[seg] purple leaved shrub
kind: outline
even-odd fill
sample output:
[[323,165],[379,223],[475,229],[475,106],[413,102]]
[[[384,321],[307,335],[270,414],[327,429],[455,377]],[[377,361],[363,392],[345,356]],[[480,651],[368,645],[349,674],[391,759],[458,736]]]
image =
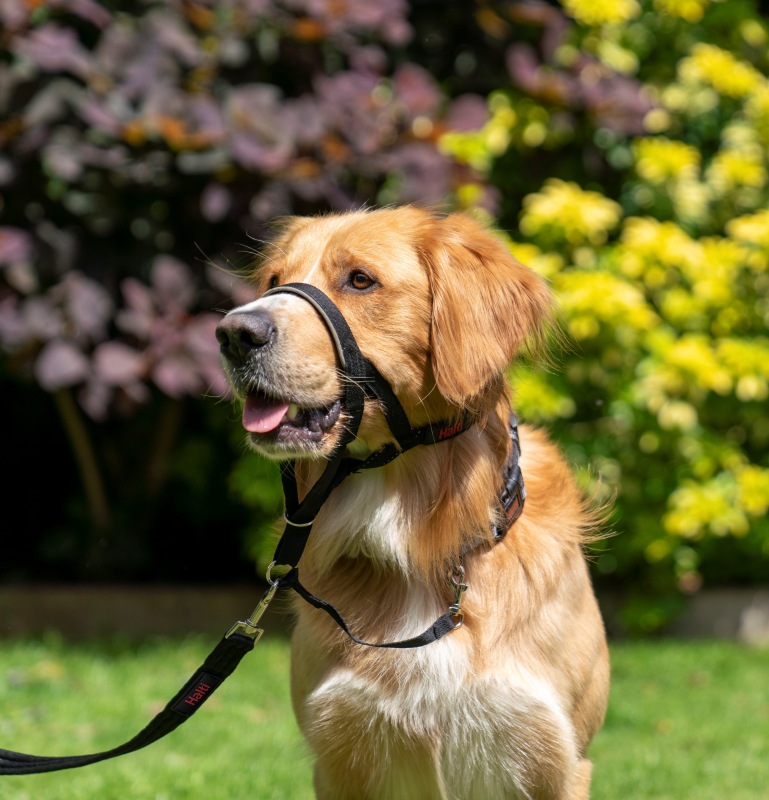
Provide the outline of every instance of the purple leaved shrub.
[[[451,126],[483,125],[485,104],[478,95],[472,114],[465,114],[468,91],[458,105],[430,71],[409,60],[415,34],[406,0],[370,0],[341,4],[327,0],[103,4],[85,0],[59,0],[55,3],[0,3],[0,377],[20,395],[34,398],[12,412],[20,419],[9,446],[19,449],[19,476],[38,467],[22,435],[25,427],[52,443],[66,441],[69,449],[48,456],[64,464],[48,505],[34,504],[31,523],[47,533],[27,553],[30,560],[48,564],[57,577],[66,564],[73,575],[127,574],[152,577],[159,544],[154,535],[174,508],[189,536],[206,535],[216,504],[229,503],[225,475],[241,449],[229,407],[217,403],[226,393],[213,329],[223,310],[252,297],[245,278],[275,216],[343,210],[374,202],[444,203],[465,169],[437,149],[437,137]],[[20,476],[18,497],[32,497],[31,483]],[[242,512],[230,509],[236,533],[243,528]]]
[[[595,141],[600,130],[620,139],[635,134],[650,104],[636,80],[600,64],[572,37],[568,64],[557,56],[574,25],[556,4],[540,2],[443,2],[439,0],[191,0],[0,2],[0,375],[7,447],[15,462],[6,513],[22,515],[24,535],[0,569],[8,577],[126,577],[150,580],[232,580],[233,553],[241,577],[251,578],[253,547],[243,539],[263,541],[266,522],[281,504],[274,471],[243,454],[242,435],[226,395],[213,330],[221,313],[252,296],[246,278],[275,217],[407,202],[450,208],[460,195],[513,227],[523,199],[552,174],[598,182],[612,179]],[[480,130],[489,118],[486,96],[498,90],[549,108],[548,137],[542,147],[503,151],[483,174],[439,145],[444,133]]]

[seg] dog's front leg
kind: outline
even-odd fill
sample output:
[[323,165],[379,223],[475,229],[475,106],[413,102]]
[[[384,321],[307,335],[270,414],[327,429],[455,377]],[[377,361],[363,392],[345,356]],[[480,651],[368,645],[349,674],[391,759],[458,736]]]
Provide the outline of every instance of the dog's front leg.
[[571,789],[568,800],[589,800],[592,769],[592,762],[586,758],[582,758],[578,762],[573,783]]
[[370,765],[371,772],[360,771],[359,765],[350,765],[346,768],[336,765],[330,769],[320,761],[316,763],[314,773],[314,786],[317,800],[449,800],[450,795],[445,792],[440,775],[432,766],[434,753],[412,751],[400,752],[383,771],[380,765]]

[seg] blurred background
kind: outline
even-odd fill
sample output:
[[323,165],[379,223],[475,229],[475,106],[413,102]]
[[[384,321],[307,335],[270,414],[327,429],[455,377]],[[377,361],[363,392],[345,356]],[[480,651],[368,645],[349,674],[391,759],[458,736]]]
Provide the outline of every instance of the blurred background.
[[226,399],[213,330],[222,312],[251,297],[245,278],[278,216],[411,202],[468,211],[498,225],[516,256],[552,283],[571,341],[552,370],[520,368],[511,374],[521,418],[550,428],[589,488],[614,504],[611,536],[591,548],[591,566],[598,591],[612,599],[621,630],[645,634],[665,629],[697,594],[711,588],[766,587],[769,570],[769,160],[769,31],[764,4],[751,0],[466,0],[182,0],[131,2],[0,0],[0,397],[3,463],[0,580],[4,585],[73,584],[215,585],[252,582],[271,551],[272,522],[283,506],[277,469],[245,450],[237,409]]

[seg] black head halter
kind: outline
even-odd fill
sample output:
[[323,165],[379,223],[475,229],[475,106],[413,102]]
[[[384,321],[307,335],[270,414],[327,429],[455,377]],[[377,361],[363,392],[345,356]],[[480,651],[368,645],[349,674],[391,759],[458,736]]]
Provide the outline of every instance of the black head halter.
[[[463,416],[457,420],[443,421],[413,429],[404,409],[388,382],[369,359],[363,355],[347,322],[338,308],[321,290],[309,284],[291,283],[268,290],[263,297],[281,293],[294,294],[309,302],[321,317],[328,329],[336,349],[341,369],[345,375],[342,405],[346,416],[344,428],[323,473],[300,503],[298,499],[297,486],[293,462],[283,462],[281,470],[286,507],[285,513],[286,527],[274,555],[274,563],[282,565],[297,566],[310,534],[312,523],[321,507],[333,490],[350,474],[362,470],[384,466],[402,453],[418,445],[436,443],[447,440],[465,431],[473,424],[473,420]],[[346,447],[356,438],[362,418],[366,396],[379,402],[388,425],[397,443],[387,443],[363,460],[345,458]]]
[[[387,380],[362,353],[342,313],[323,291],[309,284],[294,283],[269,289],[262,297],[281,293],[294,294],[308,301],[319,314],[328,328],[337,351],[341,369],[345,373],[343,407],[348,417],[344,430],[329,459],[325,471],[299,503],[294,462],[284,462],[281,466],[285,503],[285,527],[274,554],[272,566],[289,567],[288,572],[271,582],[273,592],[282,587],[292,588],[309,603],[329,614],[356,643],[375,647],[408,648],[422,646],[438,639],[461,624],[460,599],[465,586],[461,579],[454,582],[456,589],[454,605],[422,634],[404,641],[376,644],[365,642],[352,634],[341,615],[332,605],[310,593],[298,580],[298,564],[309,538],[316,515],[333,490],[351,473],[385,465],[402,453],[418,445],[436,444],[459,435],[474,424],[474,420],[466,416],[413,429],[406,413]],[[492,528],[493,540],[500,540],[523,510],[525,491],[518,461],[520,453],[516,419],[510,416],[511,454],[504,471],[504,484],[498,499],[500,523]],[[366,397],[378,400],[396,443],[388,443],[363,460],[345,458],[346,446],[356,438],[361,421]],[[250,631],[255,627],[247,621],[243,630]]]

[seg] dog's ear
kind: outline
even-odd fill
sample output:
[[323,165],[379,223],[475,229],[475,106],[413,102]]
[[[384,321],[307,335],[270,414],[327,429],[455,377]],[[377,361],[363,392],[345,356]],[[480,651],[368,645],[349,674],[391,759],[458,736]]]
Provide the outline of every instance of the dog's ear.
[[427,266],[433,297],[431,333],[432,366],[437,386],[444,397],[454,404],[465,406],[524,349],[540,350],[553,319],[553,302],[551,293],[544,281],[533,272],[516,261],[503,241],[469,216],[452,214],[442,219],[436,219],[432,234],[422,240],[422,254]]

